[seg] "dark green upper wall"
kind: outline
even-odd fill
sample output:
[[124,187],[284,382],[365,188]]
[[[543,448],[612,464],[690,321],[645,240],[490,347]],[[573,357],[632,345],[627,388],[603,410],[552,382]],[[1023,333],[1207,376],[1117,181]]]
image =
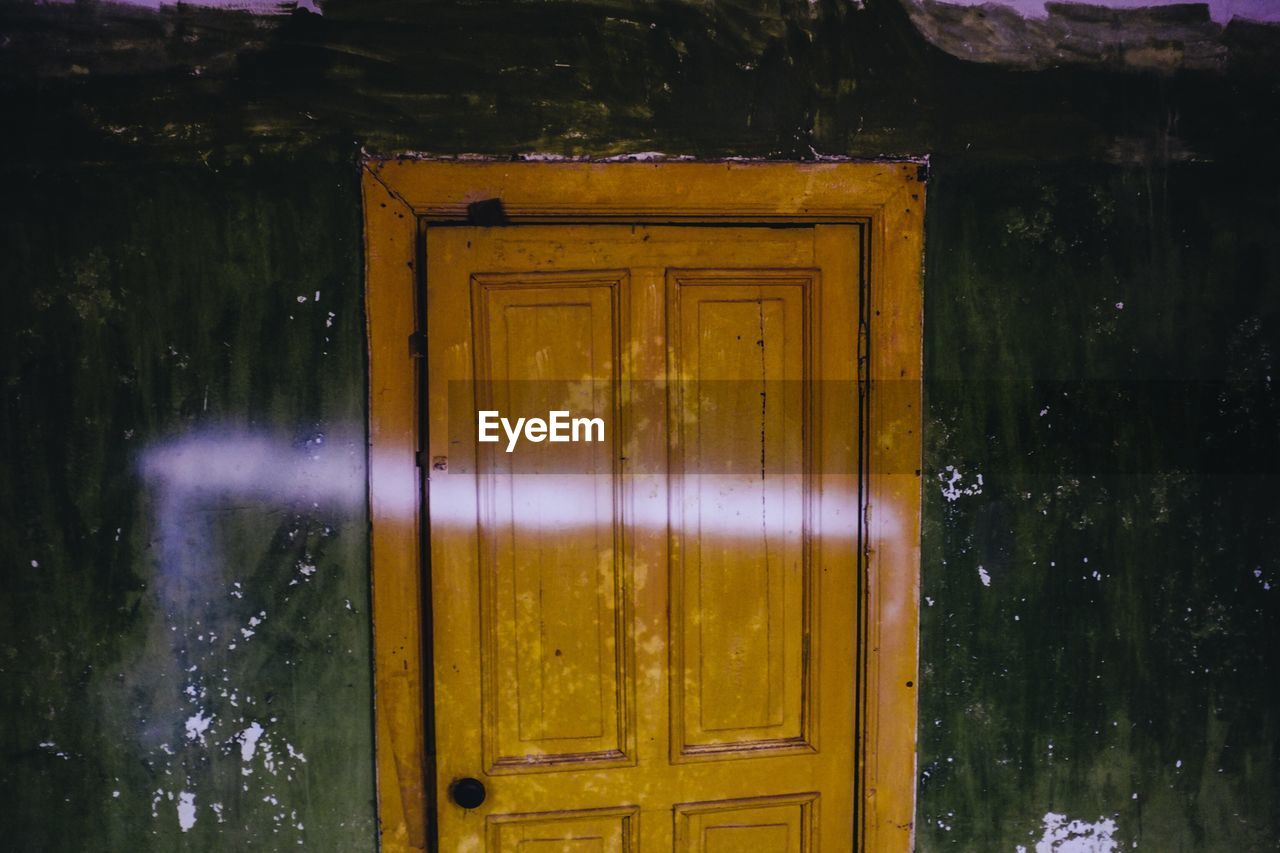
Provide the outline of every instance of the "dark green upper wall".
[[[1215,72],[1143,73],[1080,67],[1031,72],[960,62],[927,44],[895,3],[873,0],[850,3],[338,3],[275,20],[189,8],[158,13],[93,4],[0,9],[0,107],[18,126],[0,138],[6,186],[0,211],[5,466],[0,481],[0,542],[6,555],[0,604],[0,835],[29,850],[371,849],[374,833],[364,460],[365,371],[357,156],[369,152],[605,155],[652,150],[699,157],[932,156],[926,243],[926,463],[918,835],[920,850],[1033,851],[1057,813],[1111,830],[1118,849],[1255,851],[1280,848],[1280,711],[1273,696],[1280,645],[1275,359],[1280,345],[1280,175],[1267,158],[1280,118],[1275,59],[1265,39]],[[196,823],[183,833],[178,806],[191,793]]]
[[[337,0],[325,4],[323,16],[302,11],[273,19],[183,6],[158,13],[92,2],[63,5],[10,4],[1,14],[0,93],[8,115],[21,117],[22,132],[0,139],[6,163],[206,161],[319,145],[328,152],[362,145],[372,152],[601,155],[658,150],[677,155],[807,158],[822,154],[875,157],[935,154],[1022,160],[1077,159],[1117,162],[1258,157],[1277,127],[1278,28],[1233,26],[1222,34],[1222,71],[1115,72],[1087,64],[1032,73],[959,61],[924,41],[895,0],[800,0],[636,3],[627,1],[486,3]],[[1134,32],[1135,42],[1150,41],[1152,33]]]

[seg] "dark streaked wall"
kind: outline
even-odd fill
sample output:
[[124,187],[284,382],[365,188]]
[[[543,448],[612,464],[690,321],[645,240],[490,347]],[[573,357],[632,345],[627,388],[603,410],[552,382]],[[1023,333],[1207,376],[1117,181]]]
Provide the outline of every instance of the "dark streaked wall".
[[696,156],[934,155],[926,230],[926,429],[919,849],[1029,851],[1074,829],[1123,849],[1252,851],[1280,846],[1280,718],[1273,691],[1280,645],[1275,363],[1280,337],[1280,177],[1266,158],[1280,115],[1272,31],[1238,32],[1216,71],[1060,65],[1035,72],[962,62],[928,45],[895,3],[617,3],[330,5],[273,20],[193,8],[153,12],[101,5],[8,6],[0,14],[0,104],[16,126],[1,138],[4,445],[0,538],[5,556],[0,616],[0,834],[26,850],[372,849],[374,838],[364,462],[364,352],[358,150],[603,155],[652,150]]
[[[350,163],[276,162],[275,168],[99,167],[10,176],[1,218],[5,248],[0,260],[8,308],[3,312],[5,476],[0,481],[5,594],[0,599],[2,833],[20,850],[102,850],[363,849],[373,836],[367,519],[364,508],[364,340],[357,180]],[[191,794],[196,823],[181,834],[177,807]]]

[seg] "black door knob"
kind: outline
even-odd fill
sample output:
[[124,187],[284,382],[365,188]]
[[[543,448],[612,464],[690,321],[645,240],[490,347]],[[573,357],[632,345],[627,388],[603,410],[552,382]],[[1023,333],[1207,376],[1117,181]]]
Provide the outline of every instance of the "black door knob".
[[450,787],[449,791],[451,799],[459,806],[465,809],[473,809],[479,807],[486,798],[486,790],[484,784],[478,779],[468,777],[454,781]]

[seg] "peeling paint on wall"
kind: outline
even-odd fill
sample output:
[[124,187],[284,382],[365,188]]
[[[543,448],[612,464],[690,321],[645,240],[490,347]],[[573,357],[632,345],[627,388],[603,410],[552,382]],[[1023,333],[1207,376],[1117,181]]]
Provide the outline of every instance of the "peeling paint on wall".
[[[1050,812],[1045,814],[1043,821],[1043,834],[1033,847],[1034,853],[1117,853],[1120,849],[1114,837],[1117,827],[1114,819],[1104,817],[1092,822],[1076,819],[1070,819],[1064,815]],[[1015,853],[1030,853],[1026,846],[1018,845]]]
[[[1066,58],[1016,37],[981,50],[920,37],[903,5],[867,3],[586,5],[324,4],[322,16],[304,11],[268,18],[176,4],[158,13],[112,4],[4,5],[0,106],[25,120],[0,138],[6,193],[0,211],[2,445],[0,539],[8,556],[0,599],[1,835],[32,850],[64,850],[373,849],[367,527],[362,495],[365,401],[361,237],[356,157],[364,150],[583,157],[663,150],[669,158],[931,155],[926,250],[926,385],[918,850],[971,853],[1078,842],[1163,851],[1265,851],[1277,838],[1277,710],[1270,697],[1280,645],[1275,372],[1280,178],[1259,152],[1280,133],[1274,27],[1175,19],[1177,44],[1118,46],[1124,16],[1058,17],[1054,33],[1109,32]],[[963,27],[1019,36],[962,8]]]

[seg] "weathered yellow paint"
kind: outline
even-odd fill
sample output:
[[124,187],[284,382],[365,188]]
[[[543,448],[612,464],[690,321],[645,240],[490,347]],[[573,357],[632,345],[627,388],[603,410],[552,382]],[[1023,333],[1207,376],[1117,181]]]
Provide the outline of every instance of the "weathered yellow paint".
[[375,732],[381,849],[388,852],[426,849],[427,813],[423,768],[426,753],[423,726],[420,586],[418,480],[415,456],[418,429],[416,415],[416,370],[405,343],[414,328],[413,295],[416,220],[408,206],[366,172],[363,184],[366,230],[367,311],[370,347],[370,407],[369,504],[372,523],[372,603],[375,621]]
[[[421,692],[403,689],[423,669],[414,630],[424,623],[414,566],[417,512],[406,486],[416,394],[428,391],[429,499],[437,763],[433,788],[441,850],[682,850],[907,850],[912,839],[919,506],[920,215],[923,199],[914,164],[477,164],[379,163],[366,172],[371,342],[372,495],[379,738],[379,803],[385,849],[419,849],[425,837]],[[473,441],[476,406],[524,417],[560,407],[605,420],[607,440],[601,444],[525,445],[512,454]],[[404,347],[412,311],[413,224],[401,220],[407,207],[426,223],[429,388],[424,388]],[[500,198],[515,228],[432,227],[490,196]],[[489,799],[470,813],[447,801],[448,784],[463,775],[485,780]],[[617,222],[720,222],[717,228],[604,225]],[[736,222],[804,224],[788,229],[731,227]],[[859,450],[864,460],[866,506],[859,507]],[[860,513],[869,519],[859,564]]]
[[[805,795],[819,805],[809,818],[824,850],[852,849],[857,599],[855,444],[854,382],[827,386],[828,373],[850,376],[856,370],[855,305],[837,294],[857,292],[856,275],[840,282],[823,276],[837,262],[819,250],[858,259],[858,226],[820,226],[843,239],[818,242],[816,229],[587,225],[427,230],[429,454],[449,467],[432,471],[429,490],[437,727],[437,797],[444,801],[453,779],[484,778],[490,797],[473,812],[446,804],[438,809],[441,848],[466,850],[485,836],[486,821],[535,812],[550,826],[558,814],[638,806],[641,853],[671,851],[670,816],[682,804]],[[513,451],[474,442],[470,422],[478,408],[526,418],[561,409],[604,420],[605,444],[527,444]],[[842,333],[817,340],[817,319],[844,307]],[[633,510],[637,489],[653,502],[647,512]],[[817,471],[819,447],[830,456]]]
[[923,188],[915,179],[921,168],[917,163],[809,163],[723,162],[515,163],[507,161],[436,161],[386,160],[369,162],[367,169],[428,220],[455,221],[466,219],[468,203],[499,198],[512,222],[565,220],[599,222],[672,221],[779,221],[794,220],[847,222],[857,218],[881,219],[889,213],[886,203],[902,205]]

